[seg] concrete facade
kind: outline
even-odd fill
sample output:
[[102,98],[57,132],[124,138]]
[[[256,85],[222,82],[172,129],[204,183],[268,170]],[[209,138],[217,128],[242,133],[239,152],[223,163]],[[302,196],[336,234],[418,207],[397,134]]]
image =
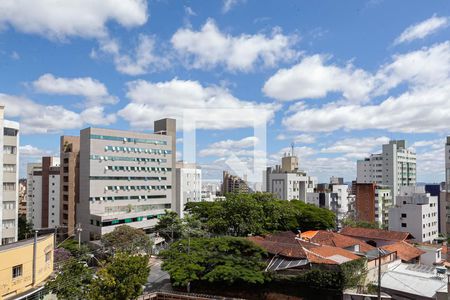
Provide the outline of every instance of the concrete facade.
[[202,193],[201,189],[202,185],[201,168],[194,164],[190,164],[182,162],[177,162],[176,167],[176,205],[175,209],[178,214],[181,218],[184,217],[184,208],[187,202],[200,202],[202,199]]
[[33,224],[33,229],[52,228],[60,226],[60,164],[59,157],[42,157],[42,163],[38,165],[34,164],[26,168],[33,171],[28,176],[27,180],[29,184],[28,199],[31,203],[28,206],[32,208],[29,214],[29,219]]
[[60,161],[61,165],[60,172],[61,183],[60,194],[61,207],[60,214],[60,221],[63,231],[66,235],[75,233],[76,223],[76,207],[79,201],[79,167],[80,137],[76,136],[62,136],[60,139]]
[[447,136],[444,153],[445,159],[445,190],[446,212],[446,228],[447,236],[450,236],[450,136]]
[[227,172],[228,171],[223,171],[223,179],[221,189],[221,193],[223,196],[229,193],[248,193],[249,191],[249,187],[245,178],[243,179],[238,176],[233,175]]
[[398,203],[389,209],[389,230],[408,232],[412,234],[417,242],[423,242],[432,243],[438,236],[438,208],[437,197],[426,193],[424,187],[402,187],[402,188],[398,197]]
[[377,223],[383,227],[388,227],[389,213],[389,209],[392,205],[392,197],[390,188],[380,186],[374,183],[356,183],[355,208],[354,206],[356,220]]
[[1,226],[0,231],[0,245],[11,243],[17,241],[18,231],[18,196],[19,186],[18,181],[19,169],[19,124],[15,122],[4,120],[4,107],[0,107],[0,130],[2,130],[2,134],[0,134],[0,147],[4,149],[0,153],[0,163],[4,169],[0,174],[0,222]]
[[416,154],[407,149],[405,140],[394,140],[382,146],[382,154],[373,154],[366,159],[357,161],[357,183],[375,183],[381,185],[387,186],[391,188],[394,202],[396,204],[395,199],[399,192],[401,186],[414,186],[416,183]]
[[79,202],[77,206],[77,222],[81,227],[83,240],[97,240],[104,234],[113,231],[115,227],[125,224],[136,228],[151,229],[157,222],[157,218],[164,213],[164,209],[172,209],[176,206],[175,187],[175,158],[176,154],[175,133],[175,119],[166,119],[155,122],[155,129],[158,133],[148,134],[125,131],[90,128],[86,128],[80,132],[80,173]]

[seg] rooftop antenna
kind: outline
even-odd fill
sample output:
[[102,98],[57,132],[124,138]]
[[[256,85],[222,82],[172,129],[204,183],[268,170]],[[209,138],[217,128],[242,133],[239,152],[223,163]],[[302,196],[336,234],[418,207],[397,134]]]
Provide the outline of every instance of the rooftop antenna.
[[291,156],[294,156],[294,142],[292,142],[291,145]]

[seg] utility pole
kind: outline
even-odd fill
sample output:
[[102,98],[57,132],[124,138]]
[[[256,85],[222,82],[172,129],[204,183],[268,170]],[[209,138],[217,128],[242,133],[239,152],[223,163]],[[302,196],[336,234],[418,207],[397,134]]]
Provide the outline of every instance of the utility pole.
[[378,288],[377,292],[378,296],[378,300],[381,300],[381,252],[379,248],[377,248],[378,252]]
[[54,249],[56,249],[57,245],[57,238],[58,228],[59,227],[55,226],[54,231]]
[[78,242],[78,248],[80,251],[81,247],[81,231],[82,233],[81,225],[79,222],[77,226]]

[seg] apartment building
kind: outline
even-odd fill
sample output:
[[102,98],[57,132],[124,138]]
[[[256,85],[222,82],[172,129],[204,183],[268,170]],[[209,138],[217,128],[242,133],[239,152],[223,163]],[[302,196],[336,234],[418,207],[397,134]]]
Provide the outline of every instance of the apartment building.
[[390,188],[375,184],[376,183],[356,183],[355,208],[354,207],[356,220],[374,223],[378,223],[381,227],[388,227],[389,221],[389,209],[392,205],[392,196]]
[[53,234],[52,234],[24,240],[14,243],[0,246],[0,299],[8,300],[13,299],[43,299],[48,292],[44,288],[45,282],[49,279],[53,272],[54,260],[54,238]]
[[115,227],[124,224],[137,228],[150,229],[157,223],[157,218],[164,213],[164,209],[174,209],[176,205],[175,185],[176,125],[174,118],[155,121],[155,134],[150,134],[125,131],[94,128],[86,128],[80,132],[80,178],[79,201],[77,208],[77,221],[82,227],[82,240],[97,240],[104,234],[113,231]]
[[187,202],[200,202],[202,199],[202,193],[201,189],[202,185],[201,171],[200,167],[195,164],[191,164],[183,162],[176,162],[176,205],[175,209],[178,214],[181,218],[184,217],[184,208]]
[[394,202],[395,204],[395,198],[398,194],[401,186],[414,186],[416,183],[416,154],[406,148],[406,142],[403,140],[391,140],[388,144],[382,145],[382,153],[378,154],[373,154],[369,157],[362,160],[357,160],[357,183],[375,183],[379,185],[387,186],[391,188]]
[[450,136],[447,136],[445,147],[445,154],[444,152],[445,158],[445,191],[443,196],[445,196],[447,209],[446,210],[446,231],[448,236],[450,233]]
[[19,179],[19,204],[18,215],[21,216],[25,216],[26,218],[27,212],[27,180],[23,178],[21,179]]
[[61,165],[60,170],[60,199],[61,203],[60,218],[60,223],[65,235],[75,233],[76,221],[76,206],[79,201],[79,168],[80,146],[80,137],[76,136],[61,136],[60,141],[60,161]]
[[42,161],[40,165],[33,164],[26,169],[33,170],[28,176],[27,180],[29,184],[28,199],[32,203],[28,206],[31,207],[29,222],[31,221],[34,229],[49,228],[60,227],[60,161],[59,157],[42,157]]
[[250,189],[247,183],[246,178],[243,179],[238,176],[233,175],[229,173],[225,170],[223,173],[223,178],[221,190],[222,195],[225,195],[229,193],[248,193]]
[[0,172],[1,191],[0,192],[0,221],[1,225],[0,232],[0,245],[11,243],[17,241],[18,231],[18,188],[19,144],[19,124],[15,122],[4,120],[4,107],[0,107],[0,130],[2,130],[2,134],[0,136],[0,145],[3,149],[0,155],[0,163],[3,167],[3,172]]
[[408,232],[412,234],[415,242],[424,242],[431,243],[437,238],[439,233],[438,214],[438,207],[437,197],[426,193],[424,187],[419,187],[412,186],[408,187],[402,187],[397,199],[398,199],[397,204],[389,209],[389,230]]
[[329,184],[318,184],[317,187],[313,193],[308,192],[306,198],[306,203],[313,204],[319,207],[324,208],[331,210],[336,213],[336,215],[338,222],[345,218],[349,212],[348,185],[342,184],[336,184],[330,183],[333,182],[339,182],[332,179]]
[[298,165],[298,158],[294,155],[290,155],[286,155],[282,158],[282,162],[281,166],[277,164],[274,168],[270,167],[267,168],[263,175],[264,191],[271,193],[281,200],[296,200],[307,201],[307,193],[313,193],[317,183],[317,177],[308,176],[306,172],[299,170]]

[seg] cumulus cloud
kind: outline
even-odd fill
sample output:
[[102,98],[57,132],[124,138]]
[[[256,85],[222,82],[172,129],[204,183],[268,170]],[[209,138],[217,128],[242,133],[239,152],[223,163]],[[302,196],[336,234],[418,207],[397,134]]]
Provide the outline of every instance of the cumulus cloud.
[[27,144],[29,145],[20,146],[19,149],[19,153],[21,157],[34,157],[51,156],[55,154],[53,151],[41,149],[34,146]]
[[[237,99],[225,88],[214,86],[205,87],[196,81],[174,79],[170,81],[154,83],[142,80],[132,81],[127,84],[127,96],[130,100],[129,104],[117,113],[123,118],[128,121],[133,128],[147,129],[153,127],[153,120],[168,117],[176,118],[178,122],[178,127],[182,127],[183,119],[195,121],[197,129],[227,129],[249,127],[265,123],[271,120],[279,106],[272,103],[258,103]],[[184,128],[188,130],[195,128]]]
[[279,70],[265,82],[263,89],[264,94],[277,100],[286,101],[309,98],[322,98],[333,92],[339,92],[348,100],[360,102],[367,100],[370,92],[373,88],[374,82],[370,74],[361,69],[356,69],[350,64],[344,67],[339,67],[335,65],[326,65],[326,57],[319,55],[315,55],[303,58],[301,62],[291,68]]
[[448,26],[449,21],[449,17],[440,17],[433,15],[432,17],[421,22],[410,26],[403,31],[400,36],[395,39],[394,44],[399,44],[412,41],[418,39],[423,39],[428,36],[435,33],[439,30]]
[[337,153],[342,154],[346,157],[356,158],[360,159],[366,157],[372,153],[376,153],[381,152],[381,145],[386,144],[390,141],[388,137],[383,136],[381,137],[352,138],[340,140],[327,147],[321,149],[321,153]]
[[282,134],[277,135],[276,139],[278,140],[285,141],[283,140],[291,141],[295,143],[307,144],[311,144],[316,142],[316,138],[314,135],[308,134],[299,134],[297,135],[285,134],[284,133]]
[[245,0],[223,0],[222,12],[225,13],[229,12],[229,11],[237,5],[241,3],[245,3],[247,1]]
[[80,96],[85,97],[88,105],[113,104],[117,103],[117,98],[109,95],[107,88],[104,84],[90,77],[70,78],[55,77],[54,75],[48,73],[41,76],[35,81],[32,84],[36,91],[47,94]]
[[107,34],[106,23],[113,21],[125,27],[132,27],[142,25],[146,23],[148,17],[146,0],[88,0],[66,1],[38,0],[4,0],[0,2],[0,27],[10,26],[21,32],[40,35],[52,39],[63,40],[71,36],[76,36],[86,38],[96,38],[105,37]]
[[165,69],[170,66],[170,61],[168,57],[171,55],[163,56],[156,54],[155,43],[155,38],[151,36],[140,34],[138,38],[136,46],[129,51],[124,53],[124,52],[118,40],[116,39],[107,38],[100,40],[98,49],[94,49],[91,53],[91,58],[97,58],[103,55],[111,56],[118,72],[129,75],[136,76]]
[[[80,113],[82,114],[67,109],[59,105],[45,105],[39,104],[27,98],[12,95],[2,94],[0,92],[0,104],[5,106],[5,116],[19,119],[21,126],[21,133],[28,134],[56,133],[66,129],[78,129],[87,124],[94,119],[94,113],[91,111],[87,116],[83,114],[90,108]],[[99,115],[98,114],[97,119],[106,117]],[[97,111],[100,115],[104,111]],[[105,121],[104,125],[110,124]]]
[[288,113],[282,123],[291,130],[319,132],[328,132],[342,129],[347,130],[381,129],[396,132],[436,132],[448,130],[450,124],[448,99],[450,98],[450,42],[443,43],[404,54],[394,56],[392,62],[382,66],[374,77],[378,87],[372,91],[372,95],[382,95],[403,83],[407,83],[407,89],[399,94],[390,96],[383,100],[367,104],[361,103],[351,103],[333,102],[314,107],[301,102],[288,109]]
[[203,26],[200,31],[195,31],[189,28],[183,28],[178,30],[172,37],[171,41],[173,46],[186,60],[189,66],[195,68],[210,68],[222,65],[229,70],[238,71],[249,71],[253,69],[256,63],[261,63],[265,66],[275,66],[278,62],[289,61],[295,58],[297,54],[292,47],[293,43],[296,41],[296,37],[283,35],[279,29],[274,29],[271,35],[257,34],[253,35],[243,34],[238,36],[234,36],[221,32],[213,20],[209,19]]
[[246,150],[249,148],[253,148],[258,141],[258,138],[254,136],[250,136],[239,140],[233,140],[229,139],[217,142],[210,145],[206,148],[201,150],[198,154],[202,157],[211,156],[215,156],[224,157],[229,156],[232,154],[239,156],[245,155],[246,156],[250,156],[254,154],[254,150]]

